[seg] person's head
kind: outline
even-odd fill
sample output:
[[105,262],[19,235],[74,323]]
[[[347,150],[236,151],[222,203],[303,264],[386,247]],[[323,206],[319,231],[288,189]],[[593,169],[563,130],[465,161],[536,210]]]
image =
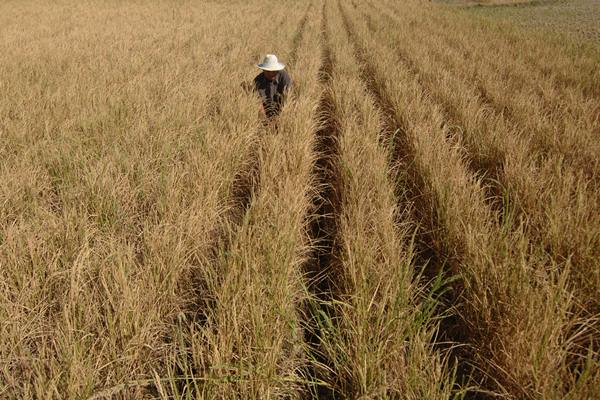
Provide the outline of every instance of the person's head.
[[263,59],[262,63],[258,64],[257,63],[257,67],[262,70],[264,75],[267,80],[274,80],[277,76],[279,72],[285,68],[285,65],[279,62],[276,56],[272,54],[267,54]]
[[279,71],[270,71],[264,70],[263,73],[266,79],[270,81],[274,80],[277,76],[279,73]]

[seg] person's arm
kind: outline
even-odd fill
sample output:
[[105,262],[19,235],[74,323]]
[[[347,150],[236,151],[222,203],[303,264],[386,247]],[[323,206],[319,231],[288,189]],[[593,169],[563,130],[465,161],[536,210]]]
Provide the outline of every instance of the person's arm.
[[292,89],[293,83],[293,82],[289,74],[286,71],[285,78],[285,91],[288,92]]
[[284,89],[282,94],[283,98],[284,102],[285,101],[290,97],[290,93],[292,92],[292,88],[293,84],[292,80],[289,74],[287,72],[283,75],[284,83]]
[[264,99],[260,91],[260,81],[261,75],[259,74],[260,75],[256,76],[253,82],[254,86],[254,91],[258,96],[260,100],[259,111],[259,115],[264,117],[265,115],[266,117],[266,111],[264,105]]

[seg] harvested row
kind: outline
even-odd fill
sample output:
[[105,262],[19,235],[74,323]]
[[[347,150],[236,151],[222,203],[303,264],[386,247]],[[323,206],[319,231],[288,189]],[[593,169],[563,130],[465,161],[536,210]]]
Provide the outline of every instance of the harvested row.
[[[534,252],[525,237],[498,225],[484,200],[483,190],[476,179],[468,173],[461,155],[463,151],[447,141],[444,131],[440,128],[445,123],[443,113],[426,95],[413,73],[396,55],[390,55],[381,39],[373,39],[363,21],[346,8],[345,25],[356,45],[363,67],[373,84],[375,98],[379,98],[381,108],[400,129],[395,138],[397,157],[403,162],[407,183],[421,219],[420,239],[433,251],[438,261],[437,268],[444,266],[448,275],[459,274],[463,291],[450,297],[451,306],[456,307],[455,324],[449,319],[443,326],[445,337],[465,346],[454,351],[461,362],[463,378],[467,364],[475,367],[471,374],[479,388],[516,398],[544,397],[560,397],[566,392],[575,396],[592,391],[592,383],[583,381],[577,386],[567,364],[573,338],[567,334],[577,320],[570,314],[571,296],[560,276],[552,273],[541,274],[551,262],[545,255]],[[539,337],[548,338],[540,344]],[[378,60],[377,64],[368,61]]]
[[[318,61],[311,57],[318,42],[318,15],[313,10],[308,15],[306,29],[298,53],[298,66],[294,99],[285,108],[276,127],[269,128],[260,139],[259,154],[260,190],[255,192],[249,209],[227,252],[222,254],[218,268],[213,269],[215,287],[211,288],[216,308],[210,311],[206,323],[202,326],[190,325],[179,357],[171,362],[179,365],[160,390],[170,396],[186,396],[191,393],[206,398],[233,398],[297,397],[302,387],[305,350],[303,342],[302,319],[298,307],[306,299],[301,268],[307,250],[304,235],[304,219],[309,207],[310,168],[313,158],[312,149],[314,126],[311,119],[319,92],[317,76]],[[177,385],[177,381],[184,381],[186,385]]]
[[[503,223],[513,225],[521,218],[525,220],[526,233],[534,245],[547,250],[557,265],[572,265],[572,280],[579,293],[579,301],[591,314],[598,311],[600,296],[600,271],[600,249],[600,206],[598,189],[588,184],[579,168],[567,162],[560,156],[536,153],[530,139],[522,134],[528,127],[516,126],[503,115],[492,110],[481,100],[473,86],[459,71],[463,62],[456,60],[455,64],[446,63],[446,48],[435,42],[426,39],[427,35],[421,33],[419,28],[406,29],[412,24],[399,18],[398,22],[389,24],[388,29],[399,44],[396,48],[401,59],[407,63],[413,71],[418,71],[418,80],[423,87],[442,108],[448,121],[449,134],[457,136],[466,147],[471,167],[478,174],[487,178],[486,184],[494,188],[495,203],[501,207]],[[380,20],[380,16],[366,12],[368,20]],[[586,159],[577,159],[584,164]],[[565,235],[569,237],[569,241],[564,240]],[[384,33],[381,38],[390,36]],[[449,72],[448,65],[454,68]]]
[[[76,8],[54,10],[56,19],[72,12],[62,20],[82,25],[39,25],[39,31],[67,28],[70,46],[64,48],[61,35],[39,35],[42,39],[14,54],[21,67],[17,70],[3,58],[2,74],[10,82],[0,103],[2,111],[2,176],[0,229],[1,299],[0,393],[11,398],[84,398],[94,395],[143,396],[154,371],[160,371],[172,349],[173,321],[196,300],[189,279],[202,271],[201,265],[212,252],[214,226],[220,224],[236,172],[241,169],[257,133],[256,100],[248,94],[232,95],[227,103],[218,104],[201,90],[210,81],[215,91],[240,93],[231,83],[244,77],[247,67],[234,61],[240,58],[254,61],[255,38],[267,39],[272,33],[257,24],[270,7],[241,7],[233,16],[252,20],[251,42],[246,27],[216,29],[197,23],[207,17],[220,19],[228,9],[219,7],[200,10],[183,6],[175,11],[189,16],[174,34],[171,10],[150,17],[134,5],[120,9],[117,17],[108,10],[87,14]],[[204,68],[202,55],[207,49],[216,53],[221,45],[235,49],[223,61],[238,67],[228,69],[226,80],[222,71]],[[132,25],[133,29],[124,33],[118,27]],[[105,18],[111,21],[108,25],[97,23]],[[146,51],[154,56],[137,56]],[[30,76],[29,82],[17,77]],[[99,47],[104,42],[115,46]]]
[[408,223],[394,224],[407,216],[407,210],[398,210],[388,170],[388,156],[378,142],[381,126],[380,117],[360,80],[359,71],[344,32],[333,28],[342,25],[339,9],[327,8],[328,24],[325,37],[332,51],[328,52],[332,68],[329,73],[327,99],[328,119],[331,130],[329,184],[335,193],[330,193],[328,200],[333,201],[332,211],[335,215],[335,242],[332,249],[335,259],[330,262],[329,283],[332,294],[326,307],[328,318],[320,320],[318,350],[325,360],[325,367],[318,375],[338,398],[393,398],[436,399],[449,397],[451,386],[442,357],[430,349],[434,325],[427,318],[427,305],[419,303],[422,294],[413,277],[413,250],[411,244],[411,231],[414,227]]

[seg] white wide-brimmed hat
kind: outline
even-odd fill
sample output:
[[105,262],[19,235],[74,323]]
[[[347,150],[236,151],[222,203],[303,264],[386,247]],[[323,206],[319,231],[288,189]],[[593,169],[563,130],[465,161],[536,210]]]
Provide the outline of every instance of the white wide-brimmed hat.
[[264,58],[262,62],[263,63],[257,64],[257,67],[263,70],[268,71],[279,71],[284,69],[285,68],[285,64],[279,62],[276,56],[272,54],[267,54]]

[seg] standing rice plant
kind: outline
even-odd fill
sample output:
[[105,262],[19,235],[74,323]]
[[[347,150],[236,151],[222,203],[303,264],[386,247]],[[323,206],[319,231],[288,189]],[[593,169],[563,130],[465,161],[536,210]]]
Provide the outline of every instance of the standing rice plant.
[[[257,131],[256,102],[252,96],[241,93],[235,82],[243,80],[246,68],[239,60],[256,60],[257,47],[239,45],[240,38],[270,36],[258,23],[270,7],[240,7],[233,15],[247,17],[251,27],[214,27],[205,22],[221,19],[231,10],[221,6],[197,8],[187,4],[151,7],[128,4],[78,7],[72,3],[54,8],[32,3],[19,6],[4,5],[6,12],[25,15],[22,23],[30,29],[3,36],[1,47],[9,49],[0,66],[7,83],[0,104],[2,111],[2,195],[0,260],[3,295],[0,310],[1,391],[8,397],[31,398],[85,397],[104,393],[136,397],[150,394],[154,372],[164,368],[164,357],[171,352],[170,338],[175,317],[193,301],[189,278],[211,251],[211,234],[225,211],[232,182]],[[223,62],[237,67],[225,71],[213,67],[204,55],[222,52],[223,46],[230,49]],[[238,92],[223,102],[217,93]]]
[[[192,394],[204,398],[250,398],[299,397],[303,386],[304,340],[300,306],[306,298],[302,273],[302,265],[307,253],[304,231],[305,218],[310,205],[310,179],[314,126],[314,110],[319,93],[317,75],[320,59],[308,56],[318,51],[319,7],[312,7],[298,51],[292,96],[275,125],[267,126],[261,133],[258,148],[258,184],[243,220],[226,252],[221,253],[217,264],[205,267],[214,268],[215,280],[210,284],[216,306],[208,314],[204,325],[191,324],[187,335],[189,340],[182,346],[179,358],[173,361],[179,368],[173,368],[161,389],[164,397],[187,397]],[[290,25],[285,35],[291,43],[296,26]],[[300,23],[302,12],[295,12],[296,22]]]
[[[405,156],[413,183],[419,191],[419,206],[426,226],[428,244],[454,273],[460,273],[464,287],[460,297],[453,297],[458,313],[458,326],[445,326],[450,336],[463,341],[468,345],[461,354],[465,361],[475,366],[474,377],[482,380],[478,383],[485,389],[520,398],[540,396],[555,397],[562,395],[563,383],[572,379],[568,364],[574,337],[570,333],[578,320],[571,315],[572,296],[565,284],[564,275],[545,273],[551,260],[531,246],[527,238],[517,230],[507,231],[497,224],[485,202],[482,188],[474,177],[468,174],[459,147],[447,140],[443,129],[444,115],[423,91],[413,71],[407,69],[397,57],[386,50],[386,32],[371,37],[364,22],[355,17],[357,12],[346,6],[349,29],[355,29],[354,37],[364,53],[363,60],[380,60],[370,66],[381,95],[390,106],[394,119],[406,136],[406,140],[399,149]],[[536,338],[545,337],[549,341],[541,343]],[[536,304],[545,304],[545,308],[536,308]]]
[[[482,99],[475,85],[470,79],[462,58],[449,56],[450,51],[441,41],[431,40],[428,34],[420,33],[421,29],[404,29],[411,24],[405,22],[389,26],[394,31],[404,57],[408,58],[413,67],[421,72],[420,82],[442,106],[449,121],[447,128],[450,134],[458,136],[462,139],[474,168],[479,173],[488,177],[497,195],[505,194],[510,200],[509,206],[516,211],[516,216],[526,220],[527,233],[532,240],[548,251],[558,265],[570,259],[573,267],[572,272],[575,288],[582,293],[578,297],[583,306],[592,313],[598,308],[593,299],[600,298],[600,281],[595,266],[599,257],[600,239],[597,189],[589,177],[595,167],[586,161],[587,157],[583,155],[572,160],[559,153],[539,150],[536,141],[533,124],[544,125],[533,113],[522,123],[492,108]],[[563,135],[571,138],[592,133],[589,129]],[[575,148],[590,150],[586,143],[581,142]],[[478,72],[481,76],[489,71],[481,67]],[[564,115],[557,111],[556,119],[565,119]],[[490,75],[487,79],[492,82],[499,82]],[[514,103],[521,101],[511,94]],[[563,239],[565,235],[571,238],[568,242]],[[379,18],[372,15],[368,18]]]
[[412,241],[413,224],[407,219],[409,212],[398,207],[390,169],[390,153],[378,143],[383,128],[380,116],[360,79],[360,72],[343,31],[332,28],[343,24],[338,10],[330,5],[328,33],[333,67],[330,86],[333,110],[330,116],[339,130],[339,154],[333,162],[337,163],[339,176],[336,189],[341,200],[338,239],[341,254],[333,284],[337,293],[330,319],[323,322],[320,348],[325,354],[331,373],[323,373],[337,394],[345,398],[397,398],[432,399],[449,398],[452,384],[442,355],[431,348],[435,326],[427,307],[432,305],[424,301],[414,263]]

